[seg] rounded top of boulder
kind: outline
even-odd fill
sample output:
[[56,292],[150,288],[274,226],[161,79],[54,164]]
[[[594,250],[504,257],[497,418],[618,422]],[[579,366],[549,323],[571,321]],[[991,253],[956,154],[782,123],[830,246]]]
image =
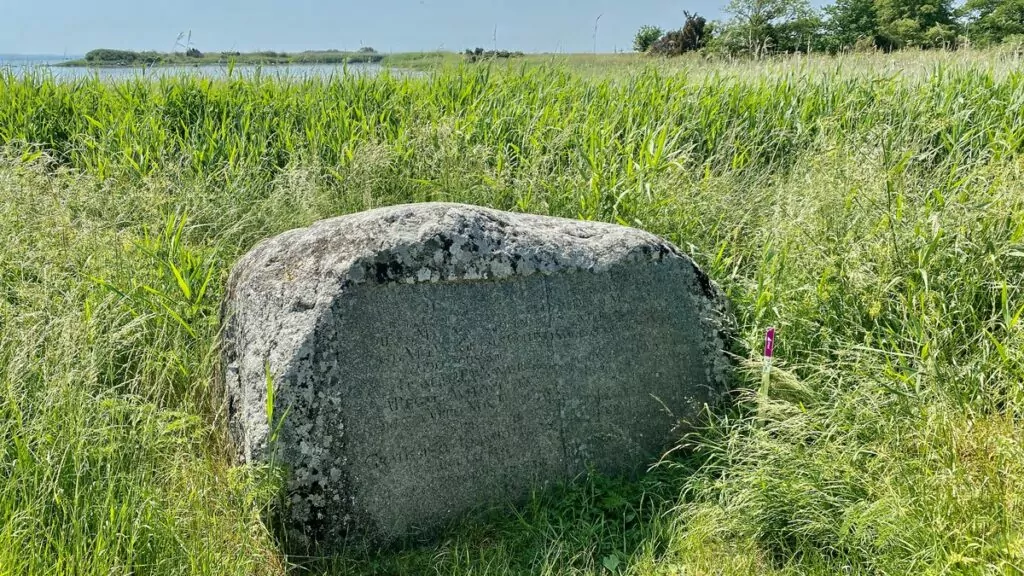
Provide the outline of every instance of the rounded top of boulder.
[[406,283],[500,279],[505,277],[571,271],[601,272],[616,264],[671,258],[686,258],[676,247],[656,236],[640,230],[611,224],[506,212],[470,205],[451,203],[421,203],[386,207],[320,221],[309,227],[293,230],[263,242],[246,255],[235,269],[241,272],[261,270],[261,275],[275,268],[302,268],[315,262],[320,272],[348,283]]

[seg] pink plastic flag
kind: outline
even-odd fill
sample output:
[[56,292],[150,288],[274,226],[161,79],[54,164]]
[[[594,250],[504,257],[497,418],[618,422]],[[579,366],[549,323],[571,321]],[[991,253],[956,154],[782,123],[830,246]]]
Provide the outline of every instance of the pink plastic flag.
[[770,327],[766,333],[764,349],[764,363],[762,377],[761,388],[759,394],[760,398],[767,398],[769,390],[770,382],[771,364],[772,364],[776,334],[776,328]]
[[767,394],[770,378],[771,364],[772,364],[776,332],[775,327],[770,327],[766,333],[764,351],[764,362],[762,380],[762,393]]

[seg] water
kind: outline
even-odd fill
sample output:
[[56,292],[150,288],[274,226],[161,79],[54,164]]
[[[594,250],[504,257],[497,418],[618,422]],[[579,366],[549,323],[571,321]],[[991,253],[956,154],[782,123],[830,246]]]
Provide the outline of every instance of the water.
[[[228,65],[194,66],[176,66],[145,68],[138,67],[120,68],[61,67],[56,65],[62,62],[78,58],[47,55],[8,55],[0,54],[0,71],[12,70],[17,77],[27,72],[47,74],[58,80],[72,80],[97,77],[103,80],[118,80],[140,78],[156,78],[169,75],[190,75],[213,78],[222,78],[228,75]],[[325,78],[347,74],[378,74],[386,68],[378,64],[350,64],[346,66],[338,64],[296,64],[292,65],[272,65],[268,66],[236,65],[230,73],[234,76],[252,76],[257,75],[298,79],[314,77]]]

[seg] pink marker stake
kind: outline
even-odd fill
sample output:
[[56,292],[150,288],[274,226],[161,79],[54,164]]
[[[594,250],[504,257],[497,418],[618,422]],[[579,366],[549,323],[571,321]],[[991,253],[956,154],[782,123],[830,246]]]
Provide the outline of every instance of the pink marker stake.
[[767,395],[770,379],[770,374],[774,348],[776,332],[775,327],[770,327],[766,333],[764,351],[764,363],[762,379],[762,395]]

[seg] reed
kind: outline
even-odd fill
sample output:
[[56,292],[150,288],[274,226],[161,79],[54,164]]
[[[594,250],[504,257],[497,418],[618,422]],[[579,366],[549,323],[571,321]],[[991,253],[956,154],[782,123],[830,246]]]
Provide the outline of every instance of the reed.
[[[317,573],[590,574],[976,574],[1024,572],[1024,447],[1018,425],[1024,399],[1024,75],[1011,52],[793,58],[765,63],[534,58],[506,65],[443,66],[425,73],[295,79],[253,74],[214,80],[185,76],[110,82],[0,73],[0,488],[0,573],[123,573],[276,574],[301,567]],[[264,520],[274,510],[280,473],[265,467],[234,467],[226,455],[217,374],[218,303],[233,261],[264,237],[329,216],[393,203],[445,200],[641,227],[667,237],[690,253],[729,294],[740,323],[738,345],[752,352],[739,362],[735,408],[712,416],[700,432],[680,440],[681,450],[638,482],[596,477],[534,496],[527,505],[460,522],[439,544],[385,552],[353,551],[332,559],[284,558]],[[778,326],[775,368],[763,389],[757,354],[766,327]]]

